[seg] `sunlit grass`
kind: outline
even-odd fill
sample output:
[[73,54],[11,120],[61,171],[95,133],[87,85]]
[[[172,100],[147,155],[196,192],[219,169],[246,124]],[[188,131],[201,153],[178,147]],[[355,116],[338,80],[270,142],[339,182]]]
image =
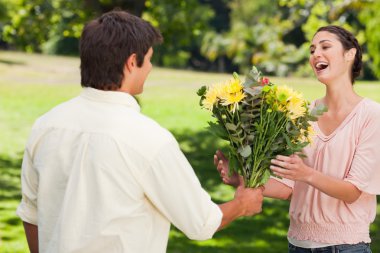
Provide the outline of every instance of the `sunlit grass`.
[[[1,239],[0,252],[19,253],[28,251],[21,222],[14,213],[20,198],[20,168],[23,149],[32,124],[36,118],[56,105],[73,97],[80,93],[79,62],[77,58],[63,57],[54,57],[5,52],[0,52],[0,201],[0,235]],[[173,133],[181,145],[181,147],[192,164],[202,184],[217,203],[231,199],[233,195],[233,189],[222,184],[212,164],[212,155],[216,148],[223,148],[223,144],[205,130],[210,116],[208,112],[200,109],[196,92],[201,86],[224,80],[231,76],[226,74],[207,73],[155,68],[147,80],[144,92],[139,98],[142,108],[142,112],[154,119]],[[262,214],[249,218],[240,219],[221,232],[217,233],[213,239],[201,242],[188,240],[180,231],[172,228],[168,248],[169,253],[177,253],[255,252],[259,253],[266,252],[280,253],[287,252],[287,243],[286,236],[288,224],[288,203],[284,201],[266,200]],[[303,92],[309,100],[323,96],[324,86],[313,79],[293,78],[271,78],[272,82],[289,85]],[[360,83],[355,87],[361,95],[380,101],[380,85],[375,82]],[[373,252],[380,252],[380,217],[372,226]]]

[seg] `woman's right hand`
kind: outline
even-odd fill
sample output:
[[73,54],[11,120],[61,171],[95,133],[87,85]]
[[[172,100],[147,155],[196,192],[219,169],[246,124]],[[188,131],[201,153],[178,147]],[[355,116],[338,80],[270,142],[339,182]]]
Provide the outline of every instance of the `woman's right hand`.
[[236,187],[243,183],[243,178],[240,176],[235,171],[230,177],[229,174],[229,164],[228,166],[229,161],[228,160],[220,150],[217,150],[214,156],[214,165],[216,166],[219,173],[222,179],[223,183]]

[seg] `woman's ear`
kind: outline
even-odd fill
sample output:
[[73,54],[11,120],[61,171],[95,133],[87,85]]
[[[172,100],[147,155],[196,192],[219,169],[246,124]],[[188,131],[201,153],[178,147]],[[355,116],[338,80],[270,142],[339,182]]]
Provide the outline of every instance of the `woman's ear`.
[[357,49],[356,48],[353,48],[349,49],[349,50],[345,52],[345,57],[346,61],[353,61],[355,58],[356,53]]
[[125,65],[126,69],[130,72],[132,72],[135,67],[137,67],[137,61],[136,57],[137,57],[135,53],[134,53],[130,55],[126,61]]

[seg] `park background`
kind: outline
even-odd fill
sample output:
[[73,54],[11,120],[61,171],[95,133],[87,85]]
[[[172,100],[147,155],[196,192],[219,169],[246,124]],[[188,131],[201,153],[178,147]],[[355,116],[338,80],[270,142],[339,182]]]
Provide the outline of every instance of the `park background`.
[[[323,96],[323,85],[316,81],[308,64],[309,41],[318,27],[328,24],[335,24],[343,26],[355,34],[364,50],[364,70],[355,88],[359,94],[380,102],[380,17],[380,0],[330,0],[322,1],[300,0],[268,0],[264,1],[240,0],[82,0],[0,0],[0,252],[28,252],[21,222],[14,212],[20,199],[20,170],[24,146],[32,124],[36,118],[56,105],[77,95],[80,91],[80,79],[78,49],[78,40],[84,24],[89,20],[117,7],[143,17],[161,30],[165,39],[164,43],[156,48],[153,59],[155,67],[147,80],[144,93],[138,97],[144,113],[157,121],[172,132],[179,142],[183,151],[193,166],[202,184],[217,203],[233,198],[233,188],[221,184],[211,158],[215,150],[227,146],[205,130],[210,114],[199,107],[199,99],[196,94],[198,87],[228,79],[233,71],[240,73],[242,78],[252,65],[256,66],[275,83],[289,85],[302,92],[310,100]],[[240,219],[207,241],[191,241],[173,227],[170,233],[168,253],[227,252],[287,252],[288,201],[265,199],[262,214],[253,217]],[[371,226],[372,252],[380,252],[380,217]]]

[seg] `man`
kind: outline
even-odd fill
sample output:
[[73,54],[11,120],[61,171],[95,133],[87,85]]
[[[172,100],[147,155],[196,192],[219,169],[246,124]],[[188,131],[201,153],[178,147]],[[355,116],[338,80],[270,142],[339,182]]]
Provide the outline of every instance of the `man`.
[[171,222],[191,239],[204,240],[212,237],[215,232],[240,216],[252,215],[261,211],[262,199],[262,189],[238,188],[232,201],[219,205],[214,204],[207,193],[203,190],[196,176],[172,135],[156,123],[139,112],[140,108],[132,96],[142,92],[144,82],[152,67],[150,60],[153,53],[152,45],[162,41],[161,34],[146,21],[122,11],[112,11],[87,24],[83,31],[80,43],[81,73],[83,90],[80,96],[57,106],[37,120],[33,127],[25,152],[22,168],[22,200],[17,212],[23,221],[28,242],[31,252],[68,252],[84,253],[101,252],[133,252],[140,253],[165,252]]

